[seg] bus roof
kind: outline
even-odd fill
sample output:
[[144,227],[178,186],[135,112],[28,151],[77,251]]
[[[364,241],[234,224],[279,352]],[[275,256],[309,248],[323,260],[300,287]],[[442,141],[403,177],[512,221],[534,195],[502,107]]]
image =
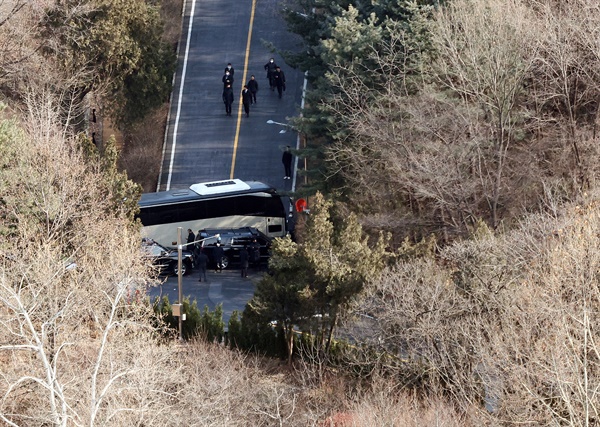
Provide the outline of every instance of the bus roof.
[[142,194],[139,203],[140,208],[158,205],[206,199],[213,199],[223,197],[260,192],[275,194],[275,189],[269,185],[256,181],[243,181],[236,178],[231,180],[217,181],[193,184],[187,189],[172,190]]

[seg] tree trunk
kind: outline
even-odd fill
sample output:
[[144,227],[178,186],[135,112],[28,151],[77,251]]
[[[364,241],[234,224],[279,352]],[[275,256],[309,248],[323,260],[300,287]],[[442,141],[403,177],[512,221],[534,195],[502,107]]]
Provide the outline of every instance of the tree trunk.
[[287,357],[287,365],[291,365],[292,361],[293,349],[293,336],[294,338],[293,331],[293,326],[289,325],[291,326],[286,326],[285,331],[286,337]]

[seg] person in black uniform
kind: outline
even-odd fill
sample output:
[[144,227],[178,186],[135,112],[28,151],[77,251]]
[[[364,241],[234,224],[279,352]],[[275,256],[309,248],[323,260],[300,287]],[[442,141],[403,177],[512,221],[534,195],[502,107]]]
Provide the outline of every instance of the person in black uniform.
[[249,254],[247,248],[247,246],[245,246],[241,249],[240,253],[241,273],[241,277],[246,278],[248,277],[249,257]]
[[273,78],[274,84],[277,88],[279,98],[282,98],[282,93],[285,89],[285,76],[283,72],[279,66],[277,66],[275,71],[273,74]]
[[231,63],[228,63],[224,71],[226,74],[228,71],[233,79],[234,73],[234,68],[233,68]]
[[250,246],[249,251],[249,260],[257,271],[260,271],[260,244],[258,243],[256,238],[254,238]]
[[273,74],[276,70],[277,66],[274,61],[274,58],[270,58],[269,62],[266,62],[268,63],[264,65],[264,68],[267,72],[267,78],[269,81],[270,87],[272,91],[273,91],[275,87],[273,79]]
[[246,117],[249,117],[249,109],[251,102],[251,94],[247,86],[248,85],[244,85],[242,92],[242,101],[245,113],[246,113]]
[[196,258],[196,266],[198,267],[199,271],[199,280],[197,281],[201,282],[203,277],[205,282],[207,282],[207,277],[206,275],[207,267],[209,259],[205,252],[204,252],[202,247],[198,251]]
[[224,90],[222,95],[224,104],[225,104],[226,114],[227,116],[231,116],[234,99],[233,91],[230,85],[227,85]]
[[233,76],[229,71],[225,71],[225,73],[222,79],[222,81],[225,89],[228,85],[231,87],[233,86],[233,80],[234,82]]
[[292,158],[293,160],[292,154],[290,150],[290,146],[287,146],[282,156],[282,162],[284,166],[285,172],[284,180],[285,179],[291,179],[291,174]]
[[252,103],[256,104],[256,96],[258,89],[258,83],[256,80],[254,75],[251,75],[251,77],[247,84],[248,90],[250,91],[251,95],[251,105]]

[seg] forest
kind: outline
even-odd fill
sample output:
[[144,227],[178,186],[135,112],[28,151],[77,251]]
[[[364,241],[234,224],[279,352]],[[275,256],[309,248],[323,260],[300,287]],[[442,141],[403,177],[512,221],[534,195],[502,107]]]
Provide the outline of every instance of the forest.
[[139,251],[140,225],[134,219],[142,184],[122,161],[127,149],[110,140],[101,150],[90,140],[90,106],[99,106],[119,129],[131,130],[165,106],[176,59],[170,30],[181,3],[165,0],[6,0],[0,7],[0,424],[11,426],[169,426],[173,425],[210,426],[592,426],[600,423],[600,346],[596,346],[600,303],[600,194],[596,178],[600,156],[596,131],[600,101],[600,3],[588,0],[288,0],[280,4],[290,30],[303,42],[301,50],[281,52],[288,63],[309,74],[306,108],[294,122],[308,143],[295,154],[307,159],[307,183],[297,193],[310,199],[310,214],[300,217],[296,239],[276,239],[269,268],[244,312],[231,317],[225,337],[217,313],[207,313],[183,342],[178,341],[169,312],[148,300],[144,291],[157,283],[152,268]]

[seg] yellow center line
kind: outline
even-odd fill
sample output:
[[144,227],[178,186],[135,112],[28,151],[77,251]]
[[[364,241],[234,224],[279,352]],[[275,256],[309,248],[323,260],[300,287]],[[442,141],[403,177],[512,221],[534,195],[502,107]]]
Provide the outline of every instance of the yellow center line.
[[[247,71],[249,59],[251,40],[252,36],[253,24],[257,0],[253,0],[250,19],[247,42],[245,54],[244,68],[242,80],[242,86],[245,85],[246,80],[247,76]],[[230,179],[234,178],[235,167],[239,137],[240,130],[242,117],[242,102],[241,93],[240,91],[239,99],[237,119],[236,131],[235,135],[231,168]]]

